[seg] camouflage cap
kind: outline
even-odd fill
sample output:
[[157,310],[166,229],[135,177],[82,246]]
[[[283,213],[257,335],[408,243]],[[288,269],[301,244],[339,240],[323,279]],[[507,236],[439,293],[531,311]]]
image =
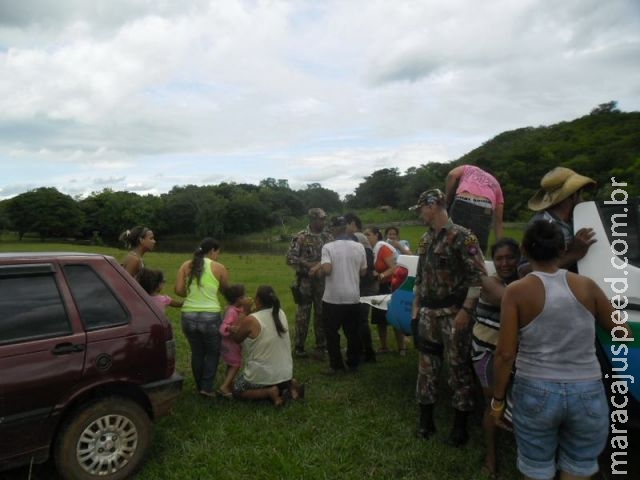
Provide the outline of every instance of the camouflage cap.
[[308,215],[310,219],[323,219],[327,216],[324,210],[320,208],[312,208],[308,210]]
[[445,204],[445,195],[439,188],[435,188],[424,191],[420,195],[417,204],[409,208],[409,210],[416,210],[420,208],[425,205],[430,205],[436,203]]

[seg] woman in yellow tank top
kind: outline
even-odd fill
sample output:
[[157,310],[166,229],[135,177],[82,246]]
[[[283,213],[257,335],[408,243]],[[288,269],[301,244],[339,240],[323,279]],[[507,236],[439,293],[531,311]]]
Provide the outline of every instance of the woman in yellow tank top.
[[183,263],[178,270],[175,286],[175,293],[185,298],[182,308],[181,324],[183,332],[189,343],[191,350],[191,366],[198,392],[205,397],[215,397],[214,383],[220,354],[221,339],[219,328],[222,320],[221,305],[218,294],[229,286],[228,273],[225,267],[217,261],[220,250],[220,244],[212,238],[206,237],[200,244],[194,253],[193,258]]

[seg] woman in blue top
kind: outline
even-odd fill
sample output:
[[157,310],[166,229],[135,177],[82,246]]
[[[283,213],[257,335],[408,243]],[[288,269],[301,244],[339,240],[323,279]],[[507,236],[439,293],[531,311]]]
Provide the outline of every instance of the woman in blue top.
[[220,244],[212,238],[205,238],[193,254],[193,258],[183,263],[178,271],[175,286],[175,293],[185,298],[182,308],[182,329],[191,347],[191,366],[197,389],[201,395],[208,397],[215,397],[214,382],[219,360],[221,341],[219,330],[222,319],[221,313],[222,309],[218,294],[220,290],[225,290],[229,287],[228,273],[225,267],[217,261],[220,250]]

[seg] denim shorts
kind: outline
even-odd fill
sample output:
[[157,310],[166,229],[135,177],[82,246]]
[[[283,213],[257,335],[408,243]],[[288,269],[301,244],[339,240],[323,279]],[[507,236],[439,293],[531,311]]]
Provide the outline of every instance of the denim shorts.
[[609,429],[608,405],[602,380],[594,380],[565,383],[523,377],[516,375],[513,388],[513,421],[518,453],[517,467],[524,475],[534,479],[546,479],[555,478],[556,469],[577,476],[591,476],[599,470],[597,458],[605,447]]

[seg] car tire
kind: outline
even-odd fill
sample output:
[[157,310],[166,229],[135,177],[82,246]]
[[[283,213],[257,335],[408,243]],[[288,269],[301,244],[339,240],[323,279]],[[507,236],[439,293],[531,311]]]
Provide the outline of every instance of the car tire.
[[83,405],[76,410],[63,424],[54,447],[54,455],[56,467],[62,478],[77,480],[94,480],[98,478],[106,480],[121,480],[130,477],[141,465],[150,447],[152,432],[152,422],[145,410],[132,400],[120,397],[109,397]]

